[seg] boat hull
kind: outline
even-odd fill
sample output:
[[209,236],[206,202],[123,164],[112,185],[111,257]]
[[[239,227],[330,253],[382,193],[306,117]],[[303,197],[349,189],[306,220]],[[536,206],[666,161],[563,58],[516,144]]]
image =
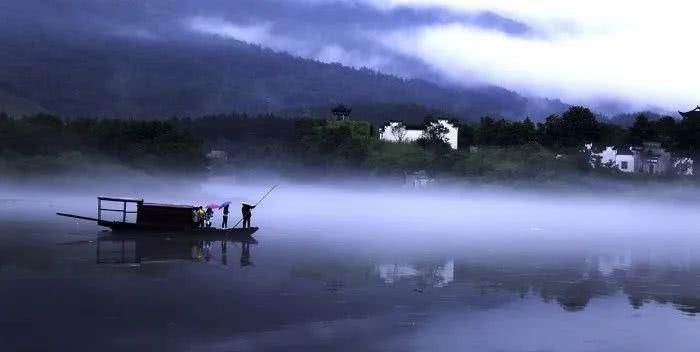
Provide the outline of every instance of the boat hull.
[[140,243],[144,241],[148,242],[155,241],[154,243],[161,243],[203,241],[212,241],[216,242],[221,241],[256,245],[259,242],[253,237],[246,234],[214,233],[209,233],[205,234],[201,233],[197,234],[193,233],[182,233],[172,234],[164,233],[158,234],[154,233],[147,235],[137,232],[119,231],[121,232],[110,232],[107,234],[99,235],[98,241],[111,241],[115,242],[124,241],[135,241]]
[[252,236],[258,229],[258,227],[242,228],[232,228],[226,229],[210,228],[172,227],[158,226],[130,223],[103,221],[99,221],[98,225],[110,228],[115,233],[124,233],[144,235],[168,235],[177,236],[184,235],[188,237],[205,237],[209,236],[219,238],[229,236]]

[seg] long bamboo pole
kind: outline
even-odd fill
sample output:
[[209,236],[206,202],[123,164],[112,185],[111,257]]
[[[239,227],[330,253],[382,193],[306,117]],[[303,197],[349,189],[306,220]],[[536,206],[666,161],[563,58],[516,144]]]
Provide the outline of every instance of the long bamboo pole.
[[[270,189],[254,206],[255,207],[261,203],[278,185],[273,185]],[[243,220],[243,218],[242,218],[231,228],[236,228]]]

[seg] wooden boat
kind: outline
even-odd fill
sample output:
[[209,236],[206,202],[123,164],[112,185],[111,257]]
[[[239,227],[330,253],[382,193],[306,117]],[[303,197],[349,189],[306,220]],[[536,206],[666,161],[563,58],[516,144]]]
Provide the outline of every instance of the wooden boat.
[[[241,237],[251,236],[257,231],[259,227],[221,229],[209,227],[198,227],[193,220],[193,213],[197,207],[190,205],[181,205],[150,203],[146,203],[141,199],[102,197],[98,197],[98,214],[96,218],[64,213],[58,213],[56,215],[96,222],[100,226],[107,227],[116,233],[144,235],[187,235],[201,237],[215,237],[219,236],[228,237],[234,236]],[[106,217],[108,213],[116,214],[116,216]],[[103,203],[109,204],[103,208]]]

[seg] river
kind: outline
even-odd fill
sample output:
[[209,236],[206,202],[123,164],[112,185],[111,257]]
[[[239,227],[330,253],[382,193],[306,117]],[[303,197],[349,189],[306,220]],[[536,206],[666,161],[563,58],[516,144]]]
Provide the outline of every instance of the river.
[[[261,227],[253,241],[228,243],[170,239],[115,239],[92,223],[57,217],[56,210],[94,215],[95,199],[86,192],[62,196],[7,197],[0,200],[0,337],[3,351],[515,351],[699,351],[700,343],[700,241],[694,204],[666,201],[660,203],[589,197],[545,197],[516,193],[491,195],[485,192],[468,196],[420,195],[403,196],[401,192],[356,191],[308,186],[283,187],[255,211],[254,224]],[[206,202],[216,194],[255,200],[266,187],[232,188],[211,184],[202,186],[199,194],[183,200]],[[166,198],[151,200],[184,201],[168,192],[151,195]]]

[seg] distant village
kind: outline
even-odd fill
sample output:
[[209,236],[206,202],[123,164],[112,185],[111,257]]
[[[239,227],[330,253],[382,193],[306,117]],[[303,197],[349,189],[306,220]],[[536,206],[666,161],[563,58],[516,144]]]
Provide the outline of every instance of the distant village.
[[[583,146],[591,156],[590,165],[594,168],[607,168],[616,169],[622,172],[655,175],[665,175],[670,174],[692,176],[694,162],[692,158],[681,156],[675,156],[663,148],[659,142],[653,141],[647,141],[639,145],[623,147],[609,146],[596,146],[592,144],[587,144]],[[444,127],[446,132],[444,138],[447,144],[453,149],[458,149],[459,125],[446,119],[438,119],[427,124],[419,126],[415,125],[408,125],[401,121],[389,121],[380,128],[379,139],[390,142],[407,143],[414,142],[423,137],[431,126],[438,125]],[[434,181],[424,169],[412,174],[407,178],[408,182],[418,186],[424,186]],[[700,119],[700,105],[691,111],[678,113],[684,118],[691,118]],[[477,146],[471,146],[470,150],[476,150]]]
[[[694,163],[692,151],[695,147],[692,137],[696,120],[700,122],[700,105],[694,109],[686,112],[679,112],[683,120],[667,116],[664,123],[676,124],[685,135],[665,134],[663,140],[655,140],[656,134],[637,134],[635,138],[601,138],[603,128],[627,133],[624,127],[615,126],[607,122],[598,123],[591,111],[583,107],[573,107],[561,116],[548,117],[546,122],[535,124],[528,119],[520,122],[483,118],[477,128],[505,131],[489,142],[482,136],[480,141],[460,128],[469,128],[474,130],[474,126],[461,124],[456,120],[441,118],[429,118],[419,125],[412,125],[400,120],[390,120],[375,129],[367,121],[354,121],[348,125],[363,135],[357,137],[353,131],[349,137],[400,144],[420,144],[423,150],[432,142],[438,141],[437,153],[464,160],[481,152],[501,148],[502,154],[489,154],[487,168],[500,162],[507,168],[516,163],[522,164],[521,168],[538,168],[537,164],[528,166],[529,155],[513,156],[510,147],[531,144],[547,152],[540,153],[537,160],[548,168],[556,167],[545,160],[568,159],[564,164],[573,165],[574,158],[588,157],[588,169],[610,170],[622,174],[690,176],[694,174]],[[417,187],[424,187],[436,182],[430,164],[416,168],[407,163],[404,172],[405,184]],[[339,105],[331,110],[335,118],[318,125],[321,132],[325,128],[339,128],[349,119],[352,109],[343,105]],[[214,162],[227,160],[227,153],[220,150],[211,150],[207,157]],[[681,150],[687,154],[674,154],[677,149],[669,150],[667,146],[680,141],[686,141]],[[637,122],[655,123],[639,114]],[[587,144],[585,140],[604,140],[609,142]],[[527,175],[514,168],[513,175]],[[409,157],[413,154],[398,153],[399,157]],[[472,136],[469,140],[459,140],[463,136]],[[598,133],[599,138],[589,138],[592,134]],[[460,150],[459,155],[449,152]],[[330,133],[331,139],[339,135]],[[472,162],[480,162],[477,156]],[[614,141],[615,145],[609,145],[610,141]]]
[[603,151],[597,153],[593,151],[593,144],[588,144],[584,147],[591,152],[591,166],[595,168],[614,168],[622,172],[629,173],[637,173],[655,175],[664,175],[668,174],[685,175],[693,175],[693,159],[688,157],[675,156],[663,148],[659,142],[645,142],[640,146],[634,146],[618,148],[611,146],[606,146]]

